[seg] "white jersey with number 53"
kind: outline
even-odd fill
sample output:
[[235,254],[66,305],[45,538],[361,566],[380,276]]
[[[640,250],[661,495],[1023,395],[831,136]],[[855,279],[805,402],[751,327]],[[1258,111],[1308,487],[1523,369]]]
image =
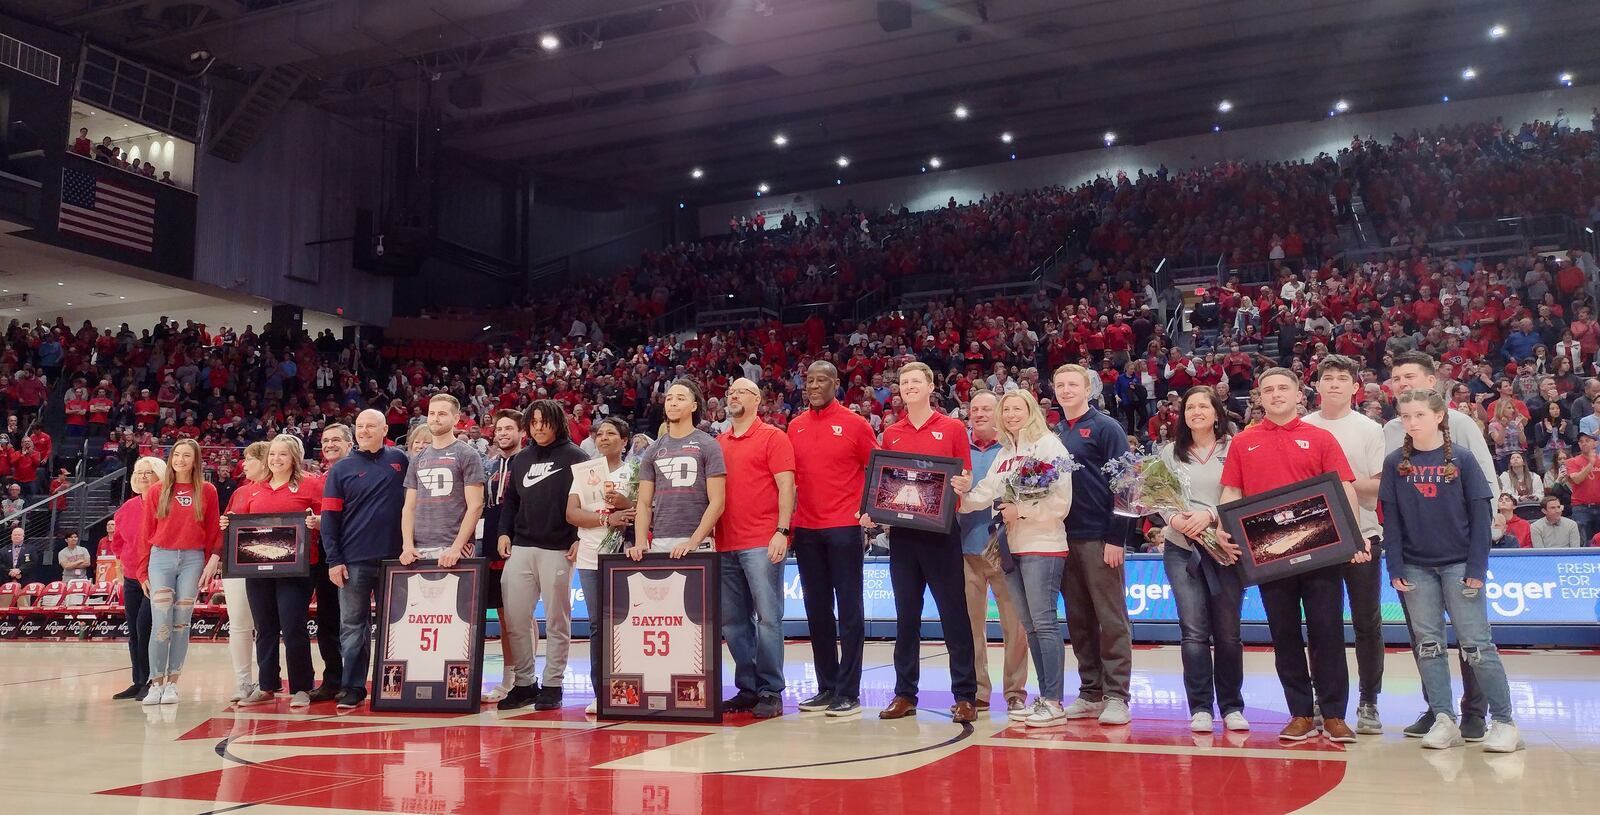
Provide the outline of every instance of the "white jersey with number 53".
[[670,675],[695,675],[704,672],[702,626],[691,621],[686,613],[684,598],[686,578],[679,572],[659,580],[648,579],[644,574],[636,573],[627,577],[629,606],[625,619],[613,627],[613,674],[643,674],[645,692],[670,693]]

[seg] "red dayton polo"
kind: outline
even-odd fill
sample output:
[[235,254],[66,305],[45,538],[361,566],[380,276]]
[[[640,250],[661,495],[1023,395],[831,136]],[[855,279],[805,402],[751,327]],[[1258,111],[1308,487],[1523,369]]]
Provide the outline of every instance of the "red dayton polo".
[[1330,472],[1338,473],[1341,481],[1354,481],[1354,475],[1336,438],[1326,430],[1309,424],[1297,417],[1282,426],[1265,419],[1236,435],[1230,443],[1221,480],[1222,486],[1239,488],[1244,496],[1254,495]]
[[794,452],[797,492],[793,527],[808,529],[825,529],[856,526],[856,517],[865,485],[865,468],[877,443],[871,427],[866,420],[834,400],[820,410],[804,409],[789,422],[787,433]]
[[714,537],[717,550],[724,552],[766,547],[777,529],[779,517],[779,494],[775,479],[775,474],[795,471],[795,458],[792,445],[783,432],[758,418],[742,436],[737,436],[731,428],[717,437],[723,456],[726,469],[724,510],[718,521]]
[[898,420],[883,431],[883,448],[892,452],[917,454],[955,458],[961,461],[964,472],[971,472],[970,447],[965,425],[960,421],[945,414],[935,411],[926,423],[919,428],[912,424],[908,415]]

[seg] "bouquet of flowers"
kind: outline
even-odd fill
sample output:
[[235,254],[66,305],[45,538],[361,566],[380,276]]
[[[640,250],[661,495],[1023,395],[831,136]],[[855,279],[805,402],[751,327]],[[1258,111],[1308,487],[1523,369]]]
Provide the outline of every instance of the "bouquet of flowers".
[[[1115,514],[1135,519],[1156,513],[1174,514],[1189,511],[1187,476],[1172,468],[1157,455],[1142,456],[1132,451],[1108,462],[1103,469],[1109,477],[1110,487],[1113,494]],[[1219,562],[1226,563],[1231,560],[1218,545],[1214,529],[1208,528],[1197,542]]]
[[[599,554],[614,554],[622,552],[626,548],[628,527],[611,527],[596,549]],[[631,499],[637,496],[639,483],[640,457],[630,456],[626,461],[628,475],[626,483],[617,485],[617,492]]]
[[1082,467],[1069,455],[1064,458],[1060,457],[1043,460],[1027,456],[1006,473],[1003,484],[1002,501],[1009,503],[1042,500],[1059,479]]

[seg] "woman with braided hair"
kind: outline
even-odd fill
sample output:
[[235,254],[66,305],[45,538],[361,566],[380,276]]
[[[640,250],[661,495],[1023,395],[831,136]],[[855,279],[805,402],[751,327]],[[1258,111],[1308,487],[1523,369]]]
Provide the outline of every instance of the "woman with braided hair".
[[1494,723],[1483,743],[1487,752],[1515,752],[1524,746],[1512,717],[1508,682],[1491,633],[1484,592],[1490,538],[1493,495],[1472,455],[1458,456],[1451,438],[1443,396],[1433,389],[1413,389],[1400,394],[1397,409],[1406,434],[1402,447],[1387,456],[1380,488],[1385,545],[1391,584],[1403,595],[1409,615],[1414,651],[1433,722],[1422,742],[1423,748],[1442,749],[1465,745],[1454,711],[1447,652],[1446,613],[1455,629],[1462,654],[1485,694]]

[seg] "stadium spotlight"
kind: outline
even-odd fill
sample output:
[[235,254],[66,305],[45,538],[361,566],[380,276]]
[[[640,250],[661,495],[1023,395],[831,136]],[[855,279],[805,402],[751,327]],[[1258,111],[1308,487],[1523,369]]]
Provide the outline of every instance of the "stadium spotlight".
[[758,194],[764,194],[769,192],[770,188],[768,184],[763,182],[758,185],[757,190]]
[[697,167],[692,169],[690,174],[692,179],[696,179],[697,180],[703,178],[704,174],[703,169]]
[[1103,141],[1107,147],[1111,146],[1117,140],[1117,135],[1111,131],[1107,131],[1103,136]]
[[1341,99],[1336,101],[1333,107],[1333,111],[1340,113],[1347,112],[1350,108],[1349,104],[1345,99]]
[[841,168],[847,168],[850,164],[850,160],[845,156],[839,156],[836,160],[836,165]]
[[1573,75],[1569,72],[1564,72],[1559,75],[1558,80],[1563,86],[1570,87],[1573,85]]
[[782,133],[778,133],[774,135],[772,142],[774,145],[781,148],[788,144],[788,140],[786,135]]
[[1502,24],[1494,24],[1488,31],[1488,37],[1493,40],[1503,38],[1508,33],[1506,27]]
[[1010,132],[1004,132],[999,136],[1003,144],[1011,144],[1014,140],[1014,135]]
[[1230,100],[1223,99],[1217,106],[1218,113],[1228,113],[1233,109],[1233,105]]
[[953,113],[956,119],[964,120],[968,118],[970,114],[969,109],[963,104],[958,104],[954,109]]
[[934,169],[939,169],[942,165],[942,161],[937,157],[931,157],[928,163],[928,166]]
[[546,33],[541,36],[539,42],[540,47],[547,52],[551,52],[557,50],[561,47],[561,41],[554,33]]
[[1477,74],[1474,68],[1468,67],[1461,72],[1461,78],[1464,80],[1472,80],[1476,78]]

